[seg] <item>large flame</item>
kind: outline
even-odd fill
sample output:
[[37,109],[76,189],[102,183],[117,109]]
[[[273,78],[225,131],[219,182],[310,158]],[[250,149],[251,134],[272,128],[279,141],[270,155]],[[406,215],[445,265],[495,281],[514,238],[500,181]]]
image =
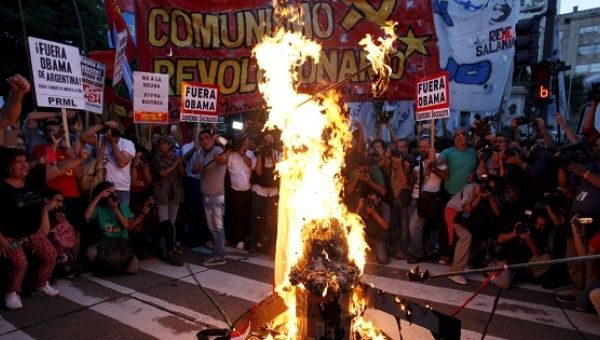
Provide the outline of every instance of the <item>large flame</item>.
[[[345,150],[350,147],[352,138],[347,119],[338,104],[339,96],[331,91],[324,98],[316,99],[307,94],[298,93],[296,85],[300,66],[310,58],[317,64],[321,49],[319,44],[303,37],[300,33],[288,32],[281,28],[271,37],[266,37],[252,50],[258,65],[264,71],[263,82],[258,86],[269,108],[269,117],[265,127],[275,127],[282,130],[283,156],[276,168],[280,177],[278,224],[274,280],[275,292],[283,298],[289,310],[271,326],[279,330],[280,338],[293,339],[299,335],[296,314],[296,292],[307,288],[301,284],[293,285],[289,281],[292,268],[303,258],[304,246],[318,231],[343,230],[343,238],[347,243],[348,262],[356,265],[361,276],[363,271],[367,246],[364,236],[364,226],[359,216],[348,211],[341,199],[343,180],[341,173],[344,162]],[[361,334],[375,334],[372,326],[358,317],[353,324],[353,330]],[[349,309],[353,315],[363,314],[365,302],[357,298]],[[321,294],[326,295],[328,289],[334,290],[338,289],[337,282],[328,282]],[[370,61],[375,65],[378,61],[374,59]]]
[[369,33],[359,43],[367,53],[366,58],[370,61],[372,69],[374,70],[378,77],[378,78],[372,85],[372,94],[377,97],[384,93],[386,90],[389,82],[389,78],[392,71],[392,68],[388,65],[389,57],[394,51],[394,43],[396,39],[395,28],[397,24],[396,22],[386,22],[387,26],[382,27],[386,37],[380,37],[376,40],[380,43],[376,44]]

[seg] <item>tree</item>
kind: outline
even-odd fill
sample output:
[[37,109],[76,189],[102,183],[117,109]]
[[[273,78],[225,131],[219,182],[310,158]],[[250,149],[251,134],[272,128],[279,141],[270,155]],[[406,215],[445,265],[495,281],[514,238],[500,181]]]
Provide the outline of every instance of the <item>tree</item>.
[[[72,1],[58,0],[22,0],[27,35],[80,47],[80,32]],[[5,79],[17,72],[31,79],[27,61],[29,57],[26,52],[18,4],[18,0],[5,0],[0,3],[0,11],[3,17],[0,23],[0,45],[2,49],[0,56],[0,79]],[[106,36],[107,29],[104,8],[101,0],[75,0],[79,9],[84,31],[86,47],[90,50],[107,49]],[[0,84],[0,93],[8,95],[8,88],[6,84]]]

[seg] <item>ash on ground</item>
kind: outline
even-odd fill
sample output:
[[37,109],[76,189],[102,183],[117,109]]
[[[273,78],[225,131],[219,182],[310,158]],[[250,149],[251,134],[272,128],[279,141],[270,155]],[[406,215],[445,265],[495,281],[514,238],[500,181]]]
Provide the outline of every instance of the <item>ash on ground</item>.
[[293,285],[303,284],[308,291],[317,296],[323,296],[325,291],[339,293],[350,291],[358,280],[359,271],[354,261],[349,259],[347,241],[343,227],[338,220],[333,218],[326,220],[309,222],[304,226],[310,230],[306,235],[304,245],[304,256],[291,270],[289,282]]

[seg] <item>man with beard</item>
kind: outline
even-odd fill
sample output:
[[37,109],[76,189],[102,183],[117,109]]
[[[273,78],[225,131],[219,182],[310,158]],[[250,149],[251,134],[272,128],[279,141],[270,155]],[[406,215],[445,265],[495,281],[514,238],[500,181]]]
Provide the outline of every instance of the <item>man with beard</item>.
[[417,159],[418,165],[414,167],[412,175],[414,184],[411,197],[411,201],[408,209],[409,217],[409,245],[412,253],[408,260],[409,263],[417,263],[425,260],[425,251],[423,243],[424,231],[427,222],[435,222],[441,219],[444,206],[440,204],[437,216],[421,216],[416,205],[421,195],[440,195],[443,181],[448,178],[448,171],[446,165],[436,166],[436,158],[439,156],[431,146],[429,138],[424,138],[419,141],[419,151],[420,155]]

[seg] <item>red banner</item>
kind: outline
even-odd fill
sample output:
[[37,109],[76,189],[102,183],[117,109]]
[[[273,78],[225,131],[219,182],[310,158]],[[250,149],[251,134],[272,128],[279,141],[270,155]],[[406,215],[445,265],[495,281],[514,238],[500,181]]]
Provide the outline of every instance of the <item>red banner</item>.
[[[140,70],[168,74],[170,78],[169,95],[180,96],[182,80],[218,85],[221,97],[219,101],[220,112],[224,114],[260,108],[263,102],[257,86],[259,75],[251,50],[266,35],[272,35],[278,22],[274,15],[271,0],[224,1],[220,0],[138,0],[136,6],[136,25]],[[439,71],[438,54],[432,12],[431,1],[368,0],[296,1],[289,5],[301,8],[301,24],[294,28],[303,32],[308,38],[318,41],[323,47],[319,64],[309,63],[303,66],[299,80],[301,92],[314,92],[351,75],[368,64],[365,53],[358,43],[368,33],[375,37],[383,36],[381,28],[389,20],[398,22],[396,47],[399,51],[391,57],[392,74],[389,87],[383,99],[392,100],[412,100],[416,81],[423,76]],[[340,88],[346,102],[370,100],[370,88],[373,77],[371,71],[363,71]]]

